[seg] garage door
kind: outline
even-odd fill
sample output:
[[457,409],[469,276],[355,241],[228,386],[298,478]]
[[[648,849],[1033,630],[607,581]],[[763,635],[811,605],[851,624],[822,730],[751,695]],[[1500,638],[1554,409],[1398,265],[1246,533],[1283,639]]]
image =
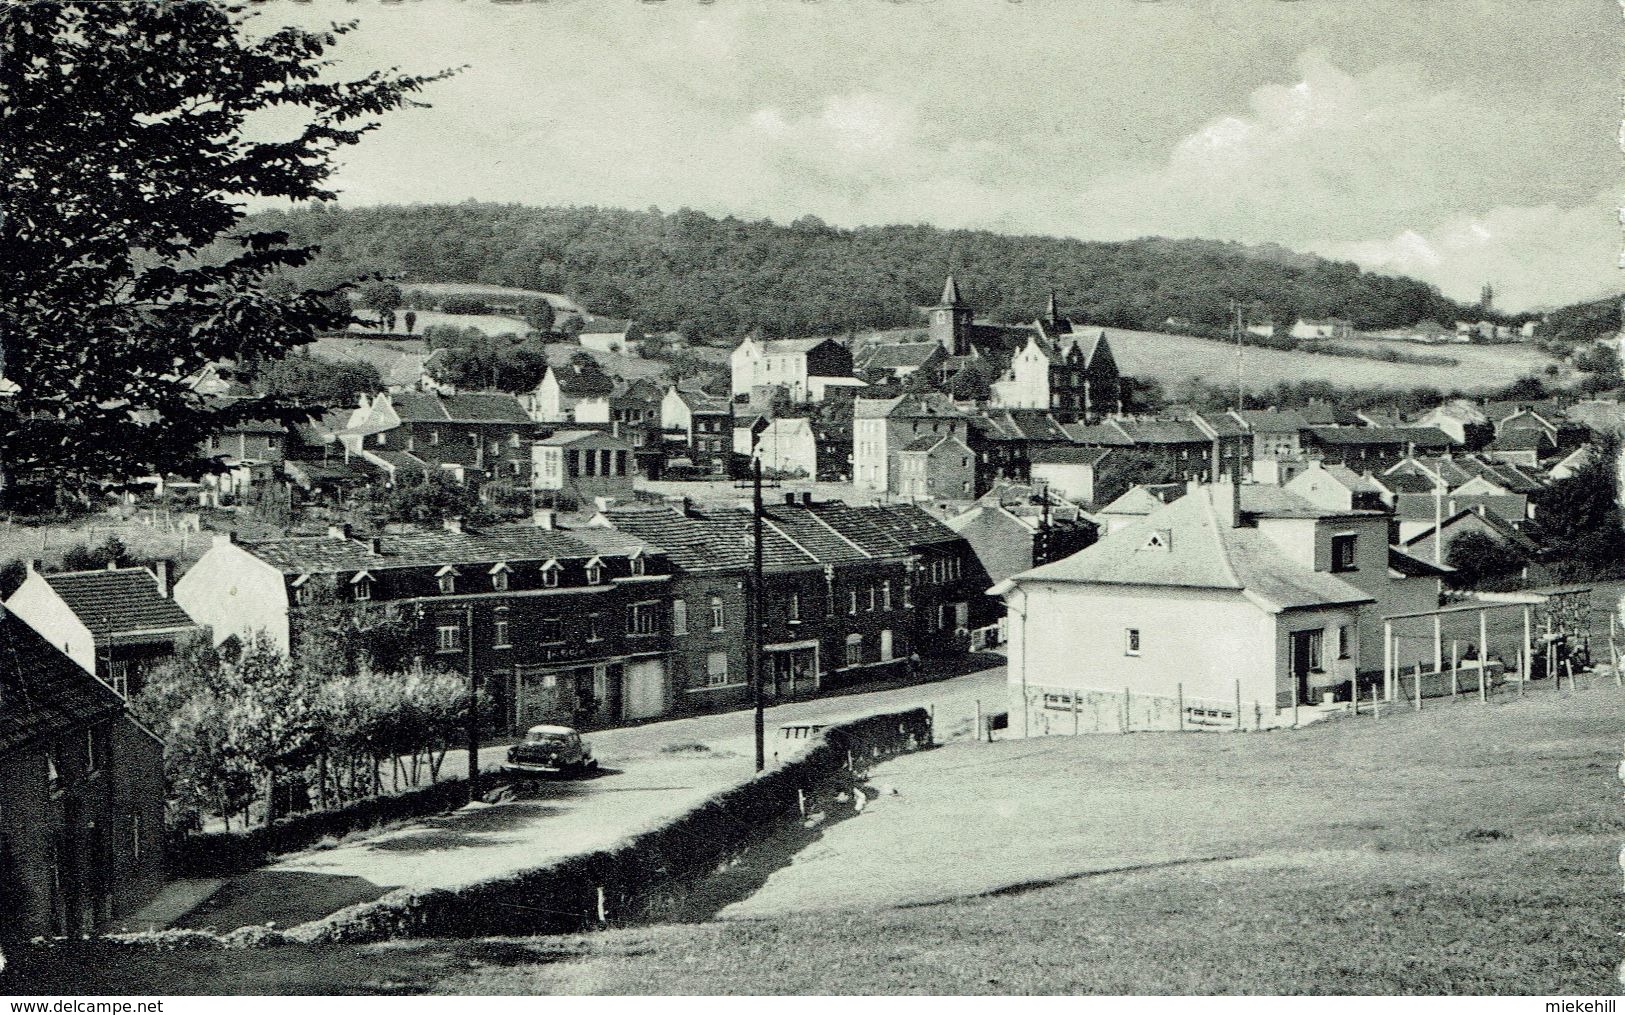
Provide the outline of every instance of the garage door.
[[627,719],[638,719],[655,717],[664,713],[666,706],[666,675],[663,661],[658,659],[633,662],[625,664],[624,672],[623,717]]

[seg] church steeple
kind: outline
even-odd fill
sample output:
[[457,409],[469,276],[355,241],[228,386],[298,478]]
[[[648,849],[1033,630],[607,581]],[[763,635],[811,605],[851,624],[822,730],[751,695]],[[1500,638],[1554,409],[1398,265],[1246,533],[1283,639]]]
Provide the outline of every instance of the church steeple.
[[1058,323],[1060,319],[1057,303],[1056,293],[1052,290],[1049,295],[1046,314],[1047,321],[1052,324]]
[[957,285],[953,275],[949,274],[946,279],[940,305],[946,307],[957,307],[961,305]]
[[929,308],[931,337],[951,356],[962,356],[970,353],[970,337],[974,312],[972,308],[962,303],[955,278],[950,274],[946,279],[941,302],[935,307]]

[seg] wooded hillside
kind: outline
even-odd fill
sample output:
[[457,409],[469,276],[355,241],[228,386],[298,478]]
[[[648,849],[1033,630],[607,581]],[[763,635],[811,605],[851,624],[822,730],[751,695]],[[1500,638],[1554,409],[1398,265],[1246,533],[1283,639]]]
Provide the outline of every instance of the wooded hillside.
[[358,273],[377,271],[411,282],[473,282],[568,294],[599,315],[635,317],[654,330],[687,326],[702,335],[730,338],[759,325],[769,335],[800,335],[913,325],[917,307],[935,302],[947,272],[958,275],[965,299],[993,320],[1031,320],[1042,311],[1052,288],[1073,317],[1116,327],[1162,330],[1169,317],[1185,319],[1190,331],[1225,327],[1227,300],[1241,300],[1254,318],[1347,317],[1363,328],[1403,326],[1425,319],[1452,321],[1467,312],[1420,281],[1361,272],[1357,266],[1267,246],[1155,238],[1111,243],[905,225],[837,230],[808,215],[788,225],[711,216],[686,209],[671,213],[593,208],[545,208],[472,202],[454,205],[384,206],[352,209],[313,207],[254,216],[253,227],[287,229],[297,242],[320,244],[323,254],[295,280],[324,285]]

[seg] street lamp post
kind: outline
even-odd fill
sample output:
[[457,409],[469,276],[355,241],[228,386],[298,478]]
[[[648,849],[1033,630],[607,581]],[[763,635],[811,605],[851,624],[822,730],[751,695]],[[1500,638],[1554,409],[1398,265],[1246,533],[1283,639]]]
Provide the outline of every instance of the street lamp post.
[[765,735],[763,649],[763,527],[762,466],[757,446],[762,432],[767,428],[766,416],[759,416],[751,428],[753,507],[753,554],[749,609],[751,624],[750,651],[750,673],[752,678],[754,709],[753,722],[756,772],[765,769]]
[[466,632],[466,650],[469,696],[467,722],[468,771],[467,776],[469,802],[480,799],[479,784],[479,752],[480,748],[478,694],[478,683],[475,666],[474,649],[474,605],[470,602],[465,604]]

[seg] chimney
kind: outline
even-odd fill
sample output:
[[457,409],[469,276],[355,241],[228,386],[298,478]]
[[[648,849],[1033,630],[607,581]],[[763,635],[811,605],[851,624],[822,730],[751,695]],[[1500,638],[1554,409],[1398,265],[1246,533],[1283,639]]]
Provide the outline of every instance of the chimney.
[[38,558],[29,558],[26,563],[27,569],[30,573],[42,573],[43,569],[43,561]]
[[617,498],[605,496],[598,496],[593,499],[596,506],[599,511],[606,511],[615,507],[618,502]]
[[785,505],[790,506],[794,506],[797,502],[798,495],[794,492],[785,492],[783,495]]
[[811,506],[813,503],[813,495],[812,491],[803,491],[800,495],[800,504],[803,506]]
[[111,572],[118,570],[118,563],[116,559],[109,559],[106,564],[106,570]]
[[535,527],[550,530],[555,528],[555,513],[552,509],[544,508],[538,508],[532,511],[532,522]]
[[173,563],[167,559],[159,559],[154,562],[154,574],[159,595],[164,598],[169,598],[171,593],[172,571]]
[[451,516],[444,519],[442,524],[445,531],[453,533],[463,533],[463,520],[462,516]]
[[350,537],[350,524],[346,522],[328,525],[328,537],[337,540],[348,540]]
[[380,536],[372,536],[367,539],[368,554],[375,557],[382,556],[382,541]]

